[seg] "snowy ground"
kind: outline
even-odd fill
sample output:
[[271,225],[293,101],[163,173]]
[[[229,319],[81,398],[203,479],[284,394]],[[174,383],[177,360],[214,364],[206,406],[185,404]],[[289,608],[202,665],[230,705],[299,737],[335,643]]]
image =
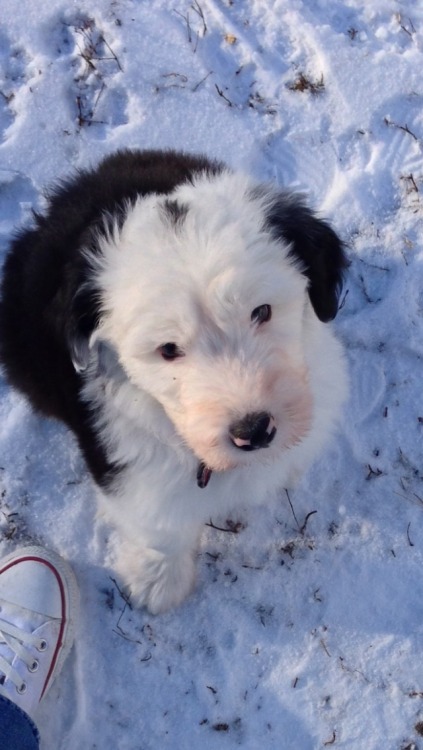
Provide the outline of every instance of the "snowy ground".
[[264,179],[306,190],[313,205],[329,218],[348,243],[351,263],[337,329],[347,348],[351,374],[351,396],[338,438],[293,494],[281,490],[279,503],[230,519],[212,519],[226,530],[205,527],[198,563],[199,577],[196,593],[179,609],[158,619],[129,608],[107,563],[107,530],[95,521],[93,489],[72,437],[61,427],[35,417],[21,399],[0,380],[0,555],[29,540],[52,546],[72,562],[81,587],[82,609],[76,646],[39,714],[44,750],[185,750],[244,749],[311,750],[414,750],[423,748],[423,410],[422,387],[423,321],[422,265],[423,165],[423,5],[417,0],[135,0],[0,0],[0,253],[4,253],[13,227],[26,220],[31,206],[42,206],[41,189],[47,184],[121,146],[174,147],[205,152]]

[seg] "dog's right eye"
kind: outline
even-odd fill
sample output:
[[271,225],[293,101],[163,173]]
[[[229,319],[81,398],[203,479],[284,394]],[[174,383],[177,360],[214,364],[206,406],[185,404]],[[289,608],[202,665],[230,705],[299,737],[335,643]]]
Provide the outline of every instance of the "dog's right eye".
[[175,343],[171,342],[162,345],[157,348],[162,357],[167,361],[171,361],[184,356],[184,353]]
[[267,304],[263,304],[254,309],[251,315],[251,319],[253,323],[257,323],[259,325],[270,320],[272,315],[272,310],[271,305]]

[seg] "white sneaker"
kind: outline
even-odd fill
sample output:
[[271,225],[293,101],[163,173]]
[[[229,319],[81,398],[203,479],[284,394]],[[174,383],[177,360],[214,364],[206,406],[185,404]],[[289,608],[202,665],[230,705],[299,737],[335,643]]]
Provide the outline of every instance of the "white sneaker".
[[79,603],[78,589],[74,575],[67,563],[56,554],[41,547],[26,547],[19,550],[0,561],[0,694],[14,702],[32,718],[40,701],[46,693],[59,671],[73,643],[75,622]]

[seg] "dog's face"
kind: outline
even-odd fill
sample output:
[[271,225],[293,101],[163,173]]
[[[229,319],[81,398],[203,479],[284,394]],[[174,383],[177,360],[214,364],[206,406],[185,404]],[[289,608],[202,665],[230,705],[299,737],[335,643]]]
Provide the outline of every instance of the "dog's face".
[[[122,228],[101,239],[101,252],[94,262],[96,283],[101,295],[102,319],[90,342],[101,339],[113,347],[129,380],[161,405],[180,437],[208,470],[222,471],[257,460],[264,461],[302,441],[309,429],[314,409],[309,382],[309,368],[304,349],[306,319],[311,313],[308,292],[310,281],[300,269],[298,258],[276,225],[273,203],[263,191],[254,191],[246,180],[228,173],[213,179],[204,177],[177,189],[170,199],[153,195],[139,200],[129,211]],[[309,223],[319,221],[306,212]]]

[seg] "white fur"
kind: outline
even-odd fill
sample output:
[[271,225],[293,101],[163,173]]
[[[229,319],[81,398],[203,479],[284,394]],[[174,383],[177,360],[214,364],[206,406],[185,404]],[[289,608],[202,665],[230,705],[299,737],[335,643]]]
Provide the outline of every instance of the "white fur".
[[[245,200],[251,186],[246,178],[227,173],[214,178],[203,176],[177,189],[172,197],[190,206],[186,216],[176,228],[162,210],[164,198],[155,195],[140,199],[129,208],[121,231],[116,227],[102,239],[102,253],[92,261],[102,297],[103,318],[91,342],[91,361],[86,375],[85,398],[101,406],[102,416],[98,426],[107,445],[109,458],[128,465],[109,491],[100,495],[100,510],[120,533],[117,567],[136,604],[147,606],[155,614],[182,602],[194,585],[194,553],[203,522],[249,502],[261,502],[296,480],[320,452],[335,423],[346,392],[346,377],[342,351],[329,325],[319,322],[308,300],[306,279],[284,249],[262,229],[266,197]],[[228,438],[228,426],[248,413],[270,412],[278,428],[270,447],[247,453],[235,447]],[[272,319],[258,327],[251,321],[251,310],[264,303],[272,306]],[[168,342],[176,342],[186,355],[170,362],[163,359],[157,348]],[[197,487],[196,474],[200,460],[214,470],[206,488]]]

